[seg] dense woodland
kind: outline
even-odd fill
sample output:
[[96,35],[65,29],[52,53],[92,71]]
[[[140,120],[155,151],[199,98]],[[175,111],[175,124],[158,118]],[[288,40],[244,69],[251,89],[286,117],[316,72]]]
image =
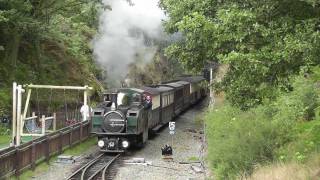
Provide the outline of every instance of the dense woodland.
[[[168,33],[182,32],[184,38],[166,49],[167,56],[179,59],[189,70],[198,71],[209,61],[215,61],[228,67],[225,75],[221,82],[215,83],[215,91],[220,94],[217,99],[225,98],[223,103],[216,103],[214,109],[209,110],[206,120],[208,127],[208,160],[214,172],[218,179],[231,179],[247,177],[253,173],[252,177],[264,177],[286,179],[303,179],[314,178],[320,166],[319,153],[320,143],[319,130],[320,126],[319,111],[320,101],[319,97],[320,27],[320,0],[246,0],[242,1],[234,0],[180,0],[161,0],[160,4],[170,18],[164,25]],[[268,168],[257,168],[269,164]]]
[[89,84],[98,88],[100,84],[96,81],[100,76],[101,72],[92,59],[92,51],[90,46],[90,42],[96,32],[98,24],[98,7],[102,5],[98,1],[56,0],[32,0],[28,1],[22,0],[0,0],[0,103],[1,115],[8,114],[9,107],[11,107],[10,95],[13,80],[23,85],[24,83],[43,84],[70,85],[80,85]]

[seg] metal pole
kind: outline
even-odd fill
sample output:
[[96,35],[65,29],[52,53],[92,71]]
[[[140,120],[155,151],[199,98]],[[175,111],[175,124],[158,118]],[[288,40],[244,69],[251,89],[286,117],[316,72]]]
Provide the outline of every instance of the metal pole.
[[33,89],[28,89],[27,98],[26,100],[24,109],[23,118],[26,118],[26,115],[28,111],[28,107],[29,103],[32,90]]
[[53,113],[53,131],[56,131],[56,113]]
[[211,66],[210,71],[210,81],[209,85],[210,91],[210,106],[212,107],[214,103],[214,97],[212,85],[213,85],[213,69]]
[[12,135],[11,146],[15,146],[16,144],[16,139],[15,141],[16,133],[16,129],[17,121],[16,116],[17,110],[16,112],[17,108],[17,84],[15,81],[13,84],[12,94],[12,98],[13,102],[12,107]]
[[16,140],[16,145],[19,146],[21,141],[21,136],[22,130],[21,125],[22,117],[21,112],[22,98],[22,94],[23,90],[21,85],[18,85],[17,92],[17,116],[16,114],[17,120],[17,129],[16,127],[17,131]]
[[30,88],[34,88],[49,89],[58,89],[73,90],[89,90],[87,89],[91,90],[93,89],[92,87],[84,86],[85,87],[81,86],[62,86],[46,85],[35,85],[31,84],[29,85],[24,85],[24,87]]
[[46,119],[45,121],[45,115],[42,115],[41,120],[41,129],[42,133],[41,133],[44,137],[45,133],[45,123]]
[[[84,107],[87,107],[87,98],[88,94],[87,90],[88,86],[87,85],[85,86],[86,90],[84,90]],[[83,121],[86,121],[87,120],[87,116],[85,115],[84,114]],[[90,108],[88,108],[88,111],[90,111]]]
[[88,86],[85,86],[86,90],[84,92],[84,105],[87,105],[87,99],[88,91],[87,93]]

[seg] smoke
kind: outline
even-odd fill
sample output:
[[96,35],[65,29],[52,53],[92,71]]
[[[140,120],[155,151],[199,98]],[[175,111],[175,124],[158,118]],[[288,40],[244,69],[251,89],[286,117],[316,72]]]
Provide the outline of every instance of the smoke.
[[151,40],[161,39],[163,36],[162,21],[165,17],[164,13],[158,6],[158,0],[103,0],[103,3],[106,7],[101,14],[100,19],[99,34],[93,42],[94,50],[94,58],[103,68],[107,73],[108,86],[119,87],[120,85],[120,81],[124,79],[128,71],[128,65],[137,60],[147,62],[151,60],[156,50]]

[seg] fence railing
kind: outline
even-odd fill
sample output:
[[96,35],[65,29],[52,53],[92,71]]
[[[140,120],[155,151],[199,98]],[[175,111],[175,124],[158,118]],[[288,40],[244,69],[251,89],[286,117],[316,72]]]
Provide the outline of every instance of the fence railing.
[[0,179],[8,177],[14,174],[18,175],[24,170],[28,168],[34,168],[36,164],[44,160],[48,161],[52,155],[59,154],[65,149],[88,138],[90,135],[90,126],[89,121],[84,121],[64,128],[57,131],[35,139],[29,142],[16,147],[11,147],[4,149],[0,151]]

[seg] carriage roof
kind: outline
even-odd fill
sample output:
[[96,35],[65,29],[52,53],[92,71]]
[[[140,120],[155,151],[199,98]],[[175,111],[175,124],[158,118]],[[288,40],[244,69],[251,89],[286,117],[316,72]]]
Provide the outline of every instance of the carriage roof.
[[195,83],[200,82],[204,80],[205,80],[205,78],[201,76],[191,76],[193,77],[189,76],[191,77],[185,77],[181,78],[182,81],[186,81],[191,83]]

